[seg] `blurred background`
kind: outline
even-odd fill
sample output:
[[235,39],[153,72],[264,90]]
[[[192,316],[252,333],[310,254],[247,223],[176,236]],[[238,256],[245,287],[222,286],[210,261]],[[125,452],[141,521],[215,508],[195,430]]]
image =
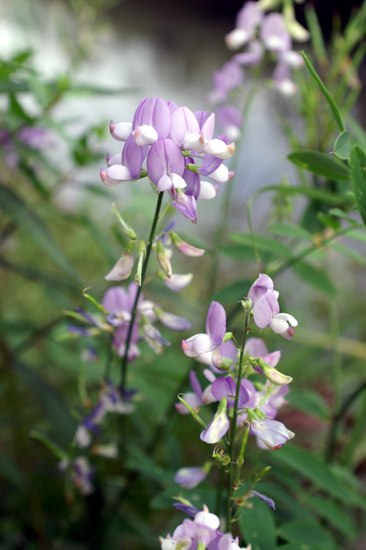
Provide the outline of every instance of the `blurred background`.
[[[137,414],[131,417],[131,433],[146,448],[153,441],[152,463],[131,446],[127,474],[119,470],[118,461],[93,457],[98,476],[95,493],[81,498],[64,478],[49,448],[28,435],[32,429],[43,433],[65,450],[71,442],[80,418],[86,414],[85,399],[95,401],[108,352],[106,335],[98,339],[69,339],[65,310],[89,309],[81,290],[92,287],[89,292],[100,302],[109,285],[103,279],[119,257],[127,242],[110,210],[112,202],[140,235],[147,235],[156,201],[147,181],[106,188],[100,180],[99,169],[105,166],[105,155],[120,152],[120,144],[109,137],[109,122],[131,121],[137,105],[143,97],[159,96],[194,110],[214,110],[209,98],[213,88],[213,73],[233,57],[223,39],[233,28],[241,0],[188,0],[184,2],[137,0],[79,0],[67,1],[15,0],[0,4],[0,170],[0,292],[1,408],[0,431],[0,550],[16,549],[159,548],[158,537],[174,530],[179,515],[171,510],[171,495],[178,491],[171,480],[177,468],[207,461],[207,449],[192,440],[193,424],[175,415],[161,438],[158,433],[170,414],[177,392],[188,390],[187,374],[192,365],[180,351],[180,335],[168,336],[173,345],[157,359],[146,346],[137,366],[130,374],[129,385],[138,389]],[[308,149],[308,124],[297,95],[290,99],[278,93],[270,83],[274,65],[272,60],[264,69],[244,121],[245,130],[229,167],[237,170],[230,194],[221,185],[215,201],[200,201],[197,226],[180,216],[174,217],[178,234],[209,252],[203,259],[173,258],[176,273],[194,272],[194,283],[180,294],[171,294],[154,279],[145,294],[173,312],[192,320],[195,333],[202,329],[209,301],[216,298],[227,308],[234,332],[241,324],[235,304],[259,273],[251,243],[231,240],[231,232],[248,232],[247,203],[252,194],[267,186],[303,184],[298,167],[286,160],[296,143],[286,128],[290,126],[302,148]],[[316,250],[312,273],[286,270],[276,280],[285,312],[291,310],[301,323],[294,343],[282,342],[281,371],[294,377],[293,398],[278,418],[297,433],[296,445],[321,457],[341,400],[358,391],[365,379],[365,238],[340,239],[343,250]],[[323,516],[316,500],[307,507],[306,498],[319,488],[319,479],[303,474],[284,459],[272,459],[279,472],[274,490],[280,500],[278,522],[297,518],[295,507],[276,487],[295,492],[301,520],[317,517],[346,550],[362,550],[365,546],[364,502],[346,518],[338,494],[336,512]],[[365,395],[351,404],[332,450],[338,466],[337,475],[353,490],[366,482]],[[268,225],[289,220],[310,230],[313,235],[340,229],[311,218],[310,198],[265,194],[253,206],[253,225],[258,234],[268,234]],[[313,1],[329,55],[339,53],[340,36],[360,2],[327,2]],[[357,93],[350,114],[355,141],[366,143],[362,128],[365,124],[365,63],[361,55],[358,65]],[[304,4],[295,4],[296,19],[307,28]],[[266,266],[276,261],[268,241],[262,250]],[[331,152],[337,133],[333,125],[323,152]],[[253,447],[248,470],[264,457]],[[254,82],[253,73],[245,68],[243,90]],[[117,384],[119,358],[113,357],[112,377]],[[275,335],[265,337],[271,351],[279,345]],[[340,82],[329,73],[329,84],[335,92]],[[324,184],[324,190],[341,195],[338,187]],[[294,47],[312,53],[311,42]],[[360,223],[360,216],[343,207],[353,220]],[[226,208],[226,225],[221,227],[222,209]],[[118,424],[114,418],[108,429],[112,434]],[[339,518],[347,525],[338,532]],[[327,208],[341,205],[336,199]],[[207,492],[204,503],[214,498]]]

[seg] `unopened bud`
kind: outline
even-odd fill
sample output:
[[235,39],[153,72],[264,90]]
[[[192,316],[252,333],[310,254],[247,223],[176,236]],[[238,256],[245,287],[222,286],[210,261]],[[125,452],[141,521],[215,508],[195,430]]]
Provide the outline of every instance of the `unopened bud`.
[[171,278],[172,274],[172,269],[170,261],[166,253],[164,246],[160,240],[158,240],[156,244],[157,249],[156,247],[157,257],[158,261],[165,274],[168,278]]
[[252,307],[252,301],[248,298],[244,298],[241,302],[242,308],[243,306],[244,311],[249,313],[251,311]]
[[136,234],[132,228],[131,226],[130,226],[125,222],[120,214],[117,209],[114,203],[112,205],[112,212],[116,217],[122,226],[124,232],[131,240],[135,240],[137,238]]
[[205,252],[205,251],[206,250],[197,248],[183,241],[176,233],[172,232],[169,233],[169,234],[172,240],[174,247],[181,253],[187,256],[194,257],[198,257],[202,256]]
[[136,273],[135,280],[138,285],[141,286],[142,282],[142,271],[145,258],[146,254],[146,246],[144,241],[140,241],[139,245],[138,260],[137,272]]
[[212,457],[216,459],[219,463],[225,466],[229,464],[230,462],[230,458],[229,454],[226,453],[218,448],[215,448],[213,452]]
[[286,385],[292,382],[293,378],[289,376],[285,375],[280,372],[275,368],[271,367],[262,359],[258,359],[258,366],[262,369],[263,373],[269,381],[276,385],[281,386]]

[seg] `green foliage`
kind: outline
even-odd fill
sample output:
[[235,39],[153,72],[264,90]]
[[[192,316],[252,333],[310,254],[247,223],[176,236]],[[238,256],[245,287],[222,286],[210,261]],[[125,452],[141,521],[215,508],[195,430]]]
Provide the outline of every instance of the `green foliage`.
[[366,153],[358,146],[354,146],[352,149],[350,161],[352,182],[358,209],[366,226]]
[[251,508],[246,508],[242,510],[238,521],[240,529],[247,545],[251,544],[253,549],[254,550],[274,550],[276,547],[276,535],[274,518],[271,510],[265,502],[255,499]]
[[331,180],[335,180],[346,181],[350,179],[350,172],[347,166],[340,161],[324,153],[316,151],[299,151],[295,151],[288,155],[289,160],[301,168],[306,169],[313,173]]

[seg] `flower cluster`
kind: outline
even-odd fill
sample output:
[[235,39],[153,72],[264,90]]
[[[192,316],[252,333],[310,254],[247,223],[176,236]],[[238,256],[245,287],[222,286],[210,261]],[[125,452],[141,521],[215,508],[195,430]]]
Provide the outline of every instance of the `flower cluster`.
[[[205,334],[198,334],[182,342],[183,351],[189,357],[193,357],[210,366],[212,370],[205,369],[204,374],[210,383],[203,391],[193,370],[189,375],[193,392],[186,394],[176,406],[178,412],[185,414],[184,406],[188,412],[210,403],[219,402],[217,411],[208,425],[200,434],[201,441],[211,444],[219,442],[228,432],[232,415],[230,411],[234,408],[237,383],[236,374],[239,368],[239,353],[231,339],[233,334],[226,332],[226,315],[223,306],[217,302],[212,302],[208,311]],[[263,341],[258,338],[251,338],[245,343],[244,354],[247,359],[245,371],[248,376],[255,371],[267,377],[267,382],[258,388],[246,377],[241,379],[237,405],[238,409],[237,425],[242,426],[246,423],[250,424],[250,433],[256,436],[258,445],[263,448],[278,449],[294,436],[282,423],[274,420],[280,407],[287,402],[283,399],[289,390],[288,385],[293,379],[279,372],[276,368],[281,356],[280,350],[269,354]],[[252,309],[251,314],[256,325],[261,329],[268,326],[276,333],[290,340],[293,336],[293,326],[297,325],[296,319],[291,315],[279,312],[278,292],[273,289],[273,280],[268,276],[261,273],[250,289],[247,302]],[[221,374],[217,379],[215,374]]]
[[[132,123],[110,123],[110,133],[116,141],[125,142],[122,153],[107,157],[108,168],[100,171],[102,180],[106,185],[114,185],[148,176],[159,192],[168,191],[172,199],[172,206],[195,224],[197,220],[196,200],[214,198],[218,184],[227,182],[233,175],[222,162],[231,157],[235,149],[234,143],[229,143],[227,137],[223,135],[213,138],[216,114],[203,111],[192,112],[186,107],[179,107],[173,102],[167,102],[158,96],[141,101],[134,115]],[[201,180],[199,176],[208,177],[214,184]],[[146,169],[142,168],[146,158]]]
[[234,540],[231,533],[222,534],[219,530],[220,524],[220,520],[216,515],[209,512],[208,508],[204,505],[203,512],[192,506],[180,505],[175,506],[184,511],[194,519],[186,519],[175,530],[172,537],[168,535],[166,539],[160,538],[161,550],[207,550],[250,550],[250,547],[240,549],[237,538]]

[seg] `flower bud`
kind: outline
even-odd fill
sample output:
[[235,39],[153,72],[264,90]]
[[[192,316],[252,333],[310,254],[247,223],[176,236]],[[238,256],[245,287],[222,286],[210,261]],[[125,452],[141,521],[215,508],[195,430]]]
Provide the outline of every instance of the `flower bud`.
[[108,281],[119,281],[127,279],[130,275],[134,264],[134,257],[132,252],[134,247],[134,241],[131,241],[127,247],[124,253],[112,269],[104,278]]
[[241,301],[242,308],[243,306],[244,311],[249,313],[251,311],[252,307],[252,301],[248,298],[246,298]]
[[185,274],[172,274],[171,278],[166,277],[164,273],[158,271],[156,274],[157,277],[162,280],[167,287],[174,292],[179,292],[185,288],[191,281],[193,277],[193,273]]
[[181,253],[187,256],[194,257],[198,257],[202,256],[205,252],[205,250],[197,248],[183,241],[176,233],[172,232],[169,233],[169,234],[176,249]]
[[157,244],[157,257],[158,261],[166,276],[170,279],[172,275],[172,269],[170,261],[166,254],[165,249],[161,241],[159,239],[156,244]]
[[146,246],[144,241],[140,241],[139,245],[138,260],[137,272],[136,273],[135,280],[138,285],[141,286],[142,282],[142,274],[143,264],[145,259],[146,253]]
[[228,454],[216,447],[215,448],[213,452],[212,457],[216,459],[220,464],[224,465],[224,466],[229,464],[230,462],[230,458],[229,454]]
[[128,138],[131,133],[132,129],[132,125],[131,123],[123,122],[116,125],[112,120],[110,123],[110,131],[111,135],[115,140],[125,142]]
[[285,375],[281,373],[275,368],[269,366],[264,360],[259,358],[257,362],[260,368],[262,369],[263,373],[269,381],[276,385],[282,386],[291,383],[293,379],[292,377]]

